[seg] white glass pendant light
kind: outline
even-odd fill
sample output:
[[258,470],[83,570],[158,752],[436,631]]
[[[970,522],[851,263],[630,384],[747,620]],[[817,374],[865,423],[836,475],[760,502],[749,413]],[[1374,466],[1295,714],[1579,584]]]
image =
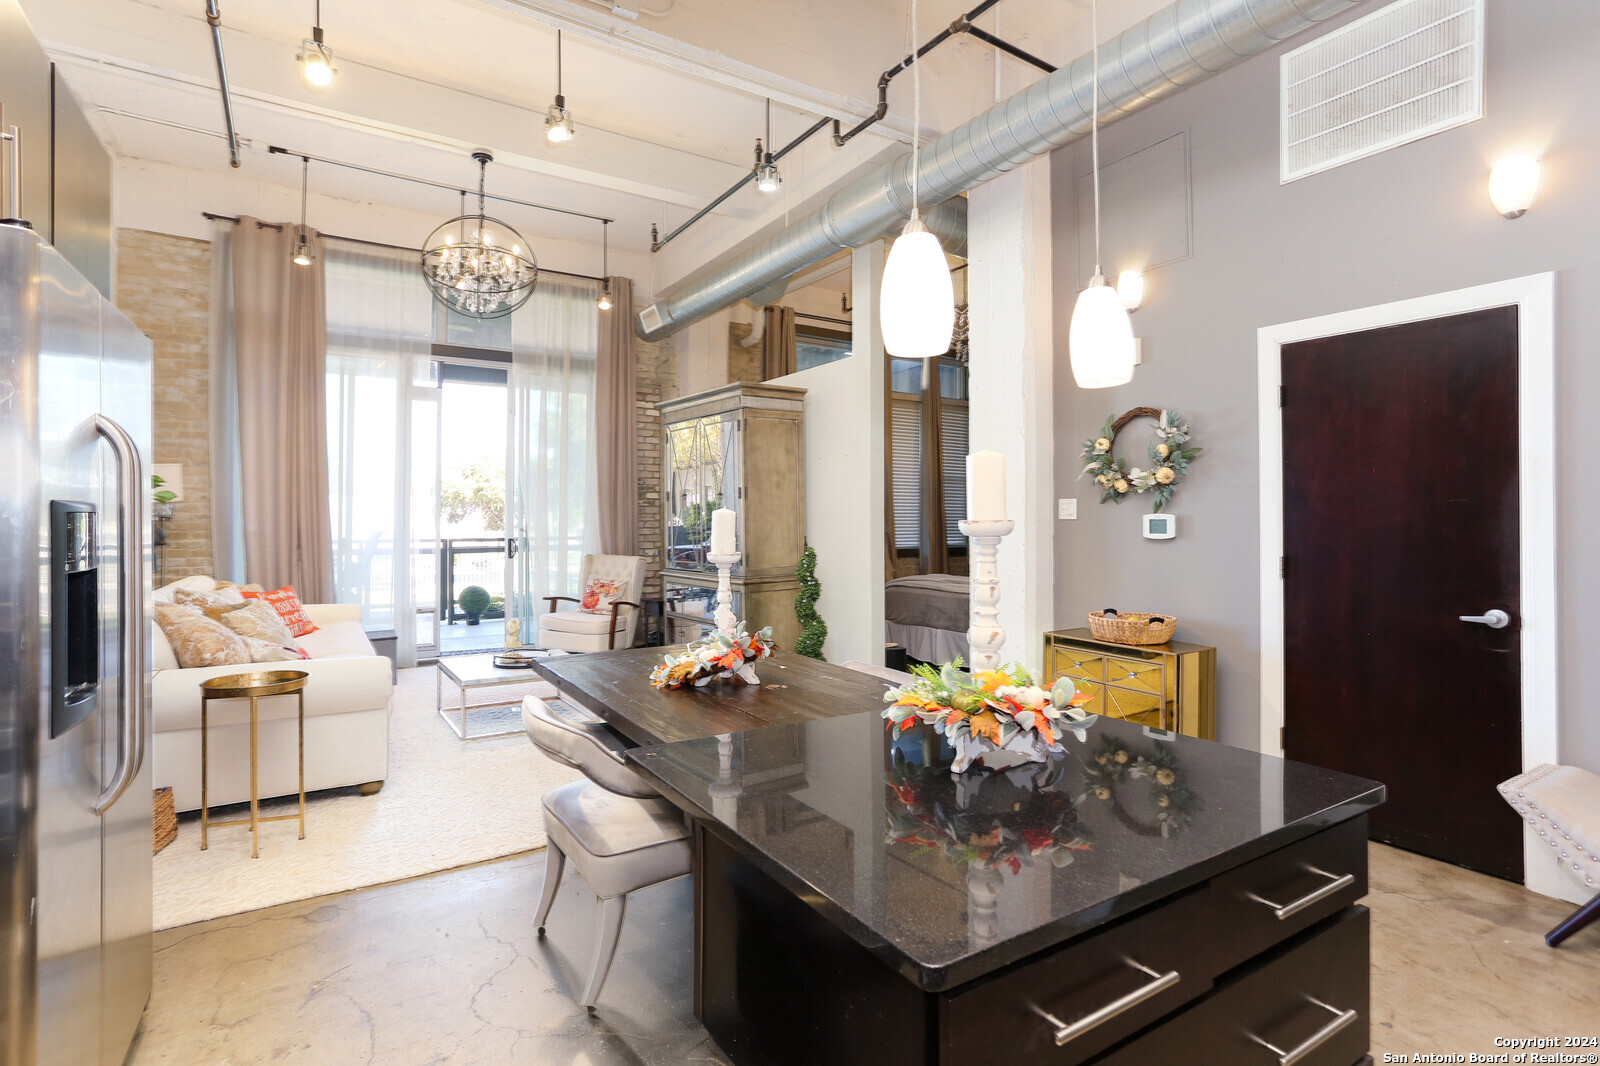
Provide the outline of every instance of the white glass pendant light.
[[1094,275],[1079,296],[1074,308],[1069,329],[1070,362],[1076,384],[1081,388],[1103,388],[1117,386],[1131,381],[1135,364],[1135,345],[1128,312],[1116,288],[1108,286],[1100,268],[1100,212],[1098,130],[1098,99],[1099,95],[1097,1],[1091,4],[1093,45],[1092,75],[1093,79],[1091,136],[1093,174],[1096,263]]
[[309,158],[303,155],[302,198],[302,211],[296,248],[291,261],[297,266],[311,266],[316,258],[309,245],[306,222],[307,214],[307,198]]
[[319,89],[328,87],[332,83],[337,72],[332,65],[332,52],[324,42],[323,30],[320,24],[320,0],[317,0],[312,37],[303,40],[301,52],[297,59],[301,63],[303,76],[310,85]]
[[545,129],[547,140],[554,144],[565,143],[573,138],[575,130],[570,113],[565,107],[562,82],[562,60],[561,33],[557,29],[557,92],[553,103],[546,112]]
[[936,358],[949,352],[955,325],[953,285],[947,260],[937,238],[920,218],[918,199],[920,152],[920,60],[915,54],[917,47],[917,0],[912,0],[911,22],[914,111],[911,175],[912,214],[900,237],[892,245],[885,264],[880,293],[880,323],[885,349],[892,355],[904,358]]

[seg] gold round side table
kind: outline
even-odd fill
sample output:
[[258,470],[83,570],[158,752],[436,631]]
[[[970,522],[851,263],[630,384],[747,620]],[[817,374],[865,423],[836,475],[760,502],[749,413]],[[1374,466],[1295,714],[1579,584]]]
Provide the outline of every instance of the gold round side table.
[[[305,838],[304,711],[304,689],[309,676],[305,671],[283,670],[219,676],[201,682],[201,733],[202,755],[201,793],[201,850],[207,850],[207,826],[226,826],[249,825],[252,836],[252,858],[259,858],[259,825],[264,822],[299,819],[299,839]],[[250,817],[214,822],[209,821],[207,787],[208,761],[208,706],[214,699],[250,699]],[[258,700],[264,696],[295,694],[298,700],[298,814],[261,817],[259,813],[258,768]]]

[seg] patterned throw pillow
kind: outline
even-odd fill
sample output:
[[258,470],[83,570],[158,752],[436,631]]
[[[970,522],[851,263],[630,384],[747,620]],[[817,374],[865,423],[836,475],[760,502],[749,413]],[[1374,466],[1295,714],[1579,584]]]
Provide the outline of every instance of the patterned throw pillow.
[[298,637],[317,631],[318,627],[313,625],[292,585],[268,591],[252,591],[248,589],[243,590],[243,595],[248,599],[264,600],[273,607],[293,637]]
[[252,663],[266,663],[305,660],[312,658],[307,651],[292,644],[279,645],[270,641],[253,638],[244,638],[249,647]]
[[187,668],[245,664],[252,662],[251,652],[244,639],[224,625],[207,617],[194,607],[158,603],[155,608],[155,619],[169,643],[180,668]]
[[597,578],[590,580],[585,590],[579,609],[586,613],[607,615],[611,613],[613,603],[621,597],[621,586],[617,581]]
[[294,637],[271,603],[256,599],[252,599],[237,608],[224,614],[220,620],[231,629],[247,639],[266,641],[274,645],[294,647]]

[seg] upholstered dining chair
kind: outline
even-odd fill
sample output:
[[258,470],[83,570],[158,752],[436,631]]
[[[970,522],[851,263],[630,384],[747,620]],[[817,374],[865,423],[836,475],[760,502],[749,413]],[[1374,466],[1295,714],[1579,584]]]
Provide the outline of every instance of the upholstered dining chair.
[[850,660],[840,664],[849,669],[874,676],[892,685],[899,686],[907,684],[914,680],[914,675],[885,666],[879,666],[862,661]]
[[1553,948],[1600,917],[1600,777],[1578,767],[1542,764],[1497,786],[1502,797],[1534,828],[1551,849],[1565,871],[1595,896],[1546,934],[1547,944]]
[[[537,648],[579,653],[630,648],[637,626],[646,565],[644,557],[608,555],[586,555],[583,560],[579,583],[580,597],[548,596],[548,612],[538,620]],[[595,582],[609,583],[614,589],[609,607],[598,603],[587,609],[584,604]],[[557,611],[557,602],[575,603],[575,608]]]
[[691,861],[689,834],[682,814],[625,762],[622,753],[631,745],[608,727],[558,699],[524,698],[522,712],[526,732],[536,747],[552,760],[581,771],[587,780],[575,781],[543,795],[542,802],[548,845],[543,886],[535,920],[541,939],[567,863],[571,863],[600,902],[599,936],[581,1002],[592,1013],[613,960],[629,893],[689,874]]

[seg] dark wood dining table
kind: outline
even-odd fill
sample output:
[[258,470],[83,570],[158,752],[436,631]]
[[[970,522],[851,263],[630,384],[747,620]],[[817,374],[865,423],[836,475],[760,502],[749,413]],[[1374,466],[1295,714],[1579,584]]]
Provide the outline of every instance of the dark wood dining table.
[[563,699],[598,716],[637,745],[652,745],[807,722],[881,708],[888,682],[850,668],[783,652],[755,664],[762,685],[752,686],[739,681],[717,681],[698,689],[661,690],[650,685],[649,674],[666,654],[682,651],[682,646],[637,648],[618,651],[535,659],[534,670],[557,689]]

